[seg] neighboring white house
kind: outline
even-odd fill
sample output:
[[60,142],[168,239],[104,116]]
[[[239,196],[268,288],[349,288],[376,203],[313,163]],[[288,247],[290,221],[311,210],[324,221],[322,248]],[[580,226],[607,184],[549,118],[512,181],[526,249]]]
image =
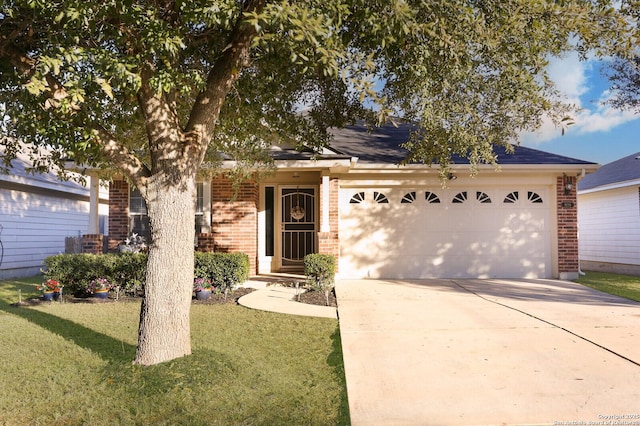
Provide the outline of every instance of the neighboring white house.
[[[65,252],[65,238],[90,233],[90,189],[74,182],[60,181],[54,173],[32,175],[25,171],[29,164],[24,156],[13,161],[9,175],[0,173],[0,242],[0,279],[38,274],[46,257]],[[106,226],[108,211],[108,189],[101,189],[97,223],[92,225],[99,233],[107,234]]]
[[633,154],[603,166],[595,173],[587,175],[578,183],[578,200],[579,248],[581,269],[625,274],[640,275],[640,152]]

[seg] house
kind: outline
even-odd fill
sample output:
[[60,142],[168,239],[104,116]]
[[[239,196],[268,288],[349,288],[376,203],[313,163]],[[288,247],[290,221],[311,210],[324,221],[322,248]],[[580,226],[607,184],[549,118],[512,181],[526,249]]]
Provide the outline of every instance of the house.
[[[108,212],[108,193],[105,187],[101,192],[95,179],[89,179],[95,186],[94,191],[77,183],[59,180],[55,173],[29,174],[26,170],[29,164],[27,156],[20,156],[12,162],[10,174],[0,174],[0,279],[33,275],[39,273],[47,256],[66,252],[65,241],[72,237],[82,240],[84,235],[85,245],[93,242],[85,235],[107,233],[106,218]],[[91,192],[100,197],[91,201]]]
[[607,164],[594,173],[588,175],[578,183],[578,187],[579,211],[578,209],[580,265],[583,270],[588,270],[640,275],[640,152],[633,154]]
[[[400,145],[407,139],[409,128],[405,126],[386,126],[371,133],[362,124],[335,131],[331,146],[318,155],[286,148],[274,148],[272,152],[278,171],[261,181],[243,182],[236,193],[230,181],[221,176],[199,183],[196,204],[197,249],[203,251],[241,251],[249,254],[252,274],[301,270],[303,256],[313,252],[330,253],[338,259],[338,278],[357,278],[576,278],[579,270],[578,255],[576,189],[577,178],[597,169],[596,164],[517,146],[513,155],[498,151],[501,172],[490,166],[483,167],[476,177],[469,177],[468,164],[457,158],[451,177],[444,188],[438,176],[438,167],[419,164],[397,165],[408,154]],[[110,187],[109,246],[113,251],[132,231],[144,232],[146,211],[138,193],[123,180],[112,182]]]

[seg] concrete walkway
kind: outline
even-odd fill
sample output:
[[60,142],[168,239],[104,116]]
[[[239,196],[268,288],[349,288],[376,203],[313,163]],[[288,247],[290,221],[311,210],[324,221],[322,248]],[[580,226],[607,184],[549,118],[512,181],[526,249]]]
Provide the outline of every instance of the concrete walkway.
[[640,304],[598,292],[569,282],[546,280],[453,280],[398,281],[358,280],[339,281],[336,289],[340,314],[340,326],[351,419],[354,426],[391,425],[598,424],[640,424]]
[[306,277],[289,274],[282,274],[280,275],[272,275],[253,277],[242,286],[256,289],[257,290],[238,299],[238,303],[243,306],[254,309],[281,313],[295,315],[319,317],[337,319],[337,309],[333,307],[306,304],[295,301],[296,295],[303,290],[295,288],[295,282],[303,283]]

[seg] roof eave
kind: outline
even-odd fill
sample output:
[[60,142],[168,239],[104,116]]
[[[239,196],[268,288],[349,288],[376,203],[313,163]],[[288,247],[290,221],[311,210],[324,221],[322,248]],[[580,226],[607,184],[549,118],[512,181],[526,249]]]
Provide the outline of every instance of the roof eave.
[[629,180],[628,181],[618,182],[596,186],[596,187],[580,190],[580,189],[576,192],[580,195],[604,191],[629,187],[636,186],[640,186],[640,178],[637,179]]

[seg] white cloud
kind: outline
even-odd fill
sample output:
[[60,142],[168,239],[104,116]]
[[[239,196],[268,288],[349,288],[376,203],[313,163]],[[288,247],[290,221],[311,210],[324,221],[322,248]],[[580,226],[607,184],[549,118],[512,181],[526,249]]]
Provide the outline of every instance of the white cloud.
[[[606,90],[599,94],[592,94],[588,96],[598,97],[597,101],[583,103],[581,99],[593,89],[598,87],[597,82],[589,81],[588,73],[596,64],[595,60],[580,61],[577,54],[571,54],[560,59],[556,58],[551,60],[548,68],[550,76],[562,93],[564,101],[577,106],[580,110],[574,117],[574,124],[567,128],[569,132],[575,134],[585,134],[609,131],[622,124],[640,118],[637,114],[630,111],[623,111],[615,109],[604,103],[610,95],[610,91]],[[521,134],[521,142],[525,145],[535,145],[555,139],[561,135],[561,129],[554,126],[550,119],[545,119],[539,129],[535,132],[529,132]]]

